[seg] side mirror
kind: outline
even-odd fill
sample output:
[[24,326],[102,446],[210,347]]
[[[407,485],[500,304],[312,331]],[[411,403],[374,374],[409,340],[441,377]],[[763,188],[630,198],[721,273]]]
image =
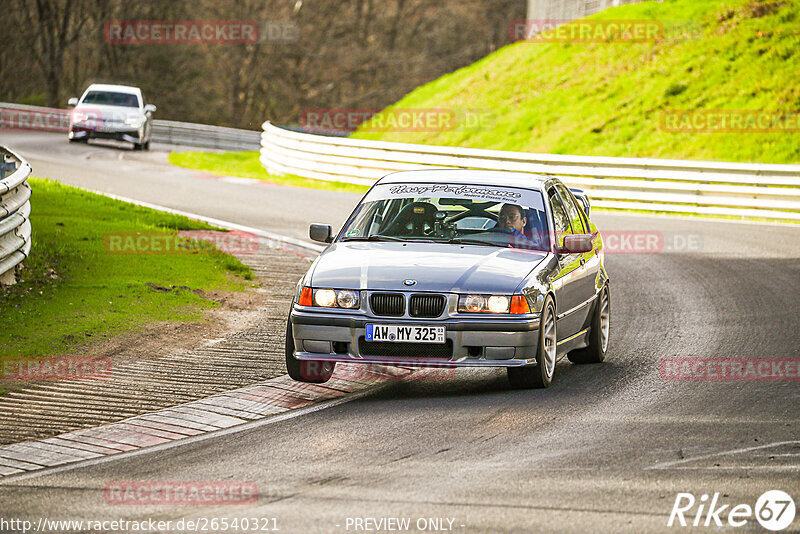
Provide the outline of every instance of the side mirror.
[[593,246],[592,242],[593,238],[593,234],[571,234],[564,237],[564,245],[559,250],[560,253],[571,254],[585,253],[593,250]]
[[331,243],[333,239],[332,232],[332,228],[330,225],[318,224],[311,224],[309,231],[309,237],[313,240],[318,242],[327,243]]
[[68,99],[68,107],[74,108],[75,107],[78,105],[78,99],[77,97],[73,97]]
[[148,104],[146,106],[145,104],[144,111],[146,113],[155,113],[157,109],[156,105]]

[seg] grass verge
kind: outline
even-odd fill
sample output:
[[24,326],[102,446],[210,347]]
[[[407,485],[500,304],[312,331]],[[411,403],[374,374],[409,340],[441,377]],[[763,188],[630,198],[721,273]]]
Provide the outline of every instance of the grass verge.
[[268,173],[259,160],[259,152],[246,152],[213,153],[197,152],[172,152],[169,157],[169,163],[186,168],[205,171],[222,176],[231,176],[257,179],[281,185],[345,192],[364,193],[369,187],[352,184],[310,179],[292,175],[276,176]]
[[106,246],[108,235],[136,235],[174,236],[179,230],[214,230],[211,226],[182,217],[132,205],[47,180],[30,179],[33,191],[32,204],[33,248],[21,271],[19,284],[0,289],[0,315],[3,325],[0,329],[0,358],[41,358],[63,354],[91,343],[159,321],[201,321],[205,310],[218,304],[203,295],[214,291],[242,291],[249,285],[244,279],[253,279],[250,269],[235,258],[203,244],[181,253],[145,254],[111,254]]

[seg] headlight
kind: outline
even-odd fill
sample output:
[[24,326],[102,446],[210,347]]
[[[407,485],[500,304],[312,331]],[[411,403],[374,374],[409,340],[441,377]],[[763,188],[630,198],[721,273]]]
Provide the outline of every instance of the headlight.
[[140,117],[129,117],[125,119],[124,123],[127,125],[132,126],[136,128],[138,128],[143,124],[144,120]]
[[486,301],[485,297],[478,295],[469,295],[460,297],[459,306],[459,312],[481,312],[485,311]]
[[458,305],[458,311],[462,313],[481,313],[504,314],[525,314],[530,313],[530,308],[525,297],[521,295],[516,295],[512,297],[493,295],[460,295]]
[[505,296],[492,296],[487,299],[487,309],[492,313],[507,313],[509,310],[509,298]]
[[359,292],[354,290],[313,289],[305,286],[301,291],[301,295],[298,304],[304,306],[313,306],[331,308],[356,309],[360,307],[360,303]]
[[84,113],[78,112],[73,112],[72,117],[73,122],[82,122],[88,120],[88,115]]
[[334,290],[328,289],[317,289],[314,294],[314,301],[316,305],[324,307],[331,307],[335,305],[336,301],[336,294]]
[[357,308],[359,303],[358,293],[356,291],[345,290],[341,291],[336,291],[336,301],[339,307],[349,309]]

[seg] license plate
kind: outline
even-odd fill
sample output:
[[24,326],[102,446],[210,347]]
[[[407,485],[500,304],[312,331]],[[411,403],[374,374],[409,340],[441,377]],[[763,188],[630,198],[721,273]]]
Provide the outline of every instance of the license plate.
[[442,344],[446,342],[446,331],[444,326],[416,326],[394,325],[384,325],[366,324],[366,341],[400,342],[425,343],[438,343]]

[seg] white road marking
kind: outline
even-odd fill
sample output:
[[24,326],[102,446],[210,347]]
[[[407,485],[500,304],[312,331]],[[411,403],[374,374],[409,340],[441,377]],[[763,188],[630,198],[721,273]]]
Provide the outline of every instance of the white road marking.
[[263,181],[255,179],[231,176],[221,176],[217,180],[227,183],[239,184],[248,185],[254,185],[258,184]]
[[730,450],[708,454],[687,458],[655,464],[646,468],[647,470],[664,469],[676,468],[675,466],[695,461],[713,458],[723,456],[728,456],[740,453],[772,448],[787,445],[800,445],[800,441],[786,441],[784,442],[777,442],[756,446]]

